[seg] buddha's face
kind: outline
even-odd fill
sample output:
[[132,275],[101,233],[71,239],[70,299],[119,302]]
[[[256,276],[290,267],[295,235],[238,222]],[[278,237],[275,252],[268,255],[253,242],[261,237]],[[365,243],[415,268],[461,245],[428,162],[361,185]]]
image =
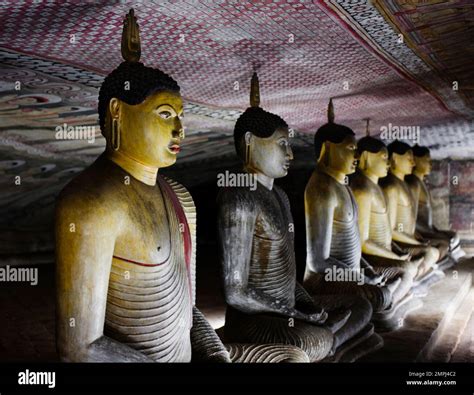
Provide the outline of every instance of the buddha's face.
[[391,165],[392,170],[397,171],[405,175],[411,174],[415,164],[413,156],[412,150],[408,150],[405,154],[402,155],[395,153],[392,154]]
[[120,151],[149,166],[158,167],[166,167],[174,164],[180,149],[180,144],[183,137],[183,127],[181,121],[183,110],[183,104],[179,92],[159,91],[147,97],[142,103],[135,105],[129,105],[117,99],[112,99],[109,106],[112,117],[118,117],[120,136]]
[[273,178],[280,178],[287,175],[291,160],[293,159],[293,155],[289,141],[289,135],[288,128],[278,128],[270,137],[264,138],[257,137],[249,132],[245,135],[246,143],[249,143],[250,153],[248,160],[247,166],[258,173],[262,173],[268,177]]
[[389,157],[387,148],[383,147],[379,152],[374,153],[366,151],[363,153],[367,156],[366,159],[366,170],[380,178],[387,176],[388,170],[390,165],[389,162]]
[[432,167],[430,154],[426,154],[425,156],[420,157],[416,157],[414,158],[415,162],[415,170],[424,176],[430,174]]
[[358,160],[357,147],[355,136],[349,135],[341,142],[339,143],[326,142],[326,149],[329,153],[328,159],[326,165],[333,170],[346,175],[354,173],[356,169]]

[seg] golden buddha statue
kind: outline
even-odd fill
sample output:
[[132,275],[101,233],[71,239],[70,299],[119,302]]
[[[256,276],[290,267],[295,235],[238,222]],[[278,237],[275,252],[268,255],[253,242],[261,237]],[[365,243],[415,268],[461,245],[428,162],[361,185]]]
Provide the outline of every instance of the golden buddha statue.
[[415,162],[413,173],[406,176],[405,180],[411,189],[417,208],[416,230],[422,237],[430,240],[432,245],[440,250],[440,254],[443,259],[449,252],[449,259],[445,259],[444,265],[439,264],[440,268],[446,269],[456,262],[460,258],[466,254],[461,248],[459,236],[453,230],[441,230],[434,226],[433,221],[431,193],[423,179],[431,173],[431,160],[429,148],[417,145],[412,148]]
[[[387,176],[389,165],[387,148],[383,142],[370,136],[367,123],[367,136],[358,141],[357,146],[359,158],[358,169],[350,182],[350,186],[358,206],[358,218],[359,232],[361,240],[363,257],[374,267],[382,271],[388,272],[392,276],[398,276],[401,280],[400,286],[393,292],[393,300],[396,304],[401,301],[409,302],[412,297],[410,291],[423,258],[411,259],[411,255],[395,251],[392,247],[392,231],[385,197],[381,188],[378,184],[378,179]],[[413,302],[403,309],[403,315],[421,304]],[[396,317],[401,318],[398,313]]]
[[311,362],[322,360],[357,331],[351,324],[355,316],[344,306],[328,303],[315,302],[297,281],[294,248],[293,222],[288,198],[282,189],[273,184],[275,179],[286,176],[293,156],[289,140],[288,124],[281,118],[259,107],[259,91],[257,75],[253,75],[251,86],[251,106],[238,118],[234,131],[234,140],[237,154],[244,162],[244,174],[238,174],[256,180],[256,188],[249,185],[221,188],[218,197],[218,223],[220,254],[223,276],[225,298],[228,305],[224,333],[224,341],[261,344],[266,343],[277,343],[296,346],[305,351]]
[[387,146],[390,160],[390,167],[389,174],[385,178],[380,180],[380,184],[385,194],[392,231],[392,238],[401,249],[407,253],[417,256],[423,256],[423,261],[419,266],[415,280],[419,281],[423,279],[428,280],[430,277],[430,283],[442,277],[441,273],[437,269],[437,262],[440,256],[439,250],[429,245],[429,242],[420,238],[415,234],[416,218],[416,206],[413,195],[408,185],[404,180],[406,175],[411,174],[414,163],[413,154],[410,146],[400,141],[394,141]]
[[312,295],[327,294],[341,294],[365,297],[371,304],[378,320],[391,317],[396,306],[393,296],[401,282],[398,274],[372,267],[361,255],[361,243],[357,219],[357,205],[353,194],[348,186],[348,175],[354,173],[357,163],[357,146],[354,133],[350,128],[335,123],[333,106],[331,99],[328,110],[328,123],[319,128],[315,136],[315,149],[317,165],[306,187],[305,196],[306,229],[307,245],[307,258],[304,285]]
[[57,319],[57,347],[61,360],[79,362],[99,361],[110,362],[127,361],[187,362],[191,359],[230,362],[229,355],[219,338],[195,305],[195,250],[196,214],[192,197],[182,185],[158,174],[159,169],[175,163],[184,134],[181,122],[183,106],[178,83],[161,71],[140,64],[140,43],[138,25],[131,9],[124,22],[122,41],[122,54],[125,60],[105,78],[99,92],[99,113],[101,130],[107,142],[105,152],[90,166],[67,185],[59,196],[56,209]]

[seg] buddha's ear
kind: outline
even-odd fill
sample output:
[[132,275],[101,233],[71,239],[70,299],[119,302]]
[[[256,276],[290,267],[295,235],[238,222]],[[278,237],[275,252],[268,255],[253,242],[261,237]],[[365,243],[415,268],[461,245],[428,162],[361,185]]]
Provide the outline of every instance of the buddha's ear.
[[390,166],[393,168],[397,167],[398,161],[398,154],[394,153],[391,155],[390,162]]
[[246,145],[250,145],[250,144],[252,137],[252,133],[248,131],[244,134],[244,140]]
[[326,151],[329,147],[326,146],[326,143],[328,142],[323,142],[321,146],[320,152],[318,157],[315,159],[317,159],[316,162],[319,163],[322,158],[323,158]]
[[112,98],[109,102],[109,110],[111,117],[112,118],[116,118],[119,116],[120,112],[121,102],[120,100],[116,98]]
[[360,154],[359,161],[359,168],[364,170],[365,169],[367,168],[368,158],[369,158],[368,151],[365,151]]

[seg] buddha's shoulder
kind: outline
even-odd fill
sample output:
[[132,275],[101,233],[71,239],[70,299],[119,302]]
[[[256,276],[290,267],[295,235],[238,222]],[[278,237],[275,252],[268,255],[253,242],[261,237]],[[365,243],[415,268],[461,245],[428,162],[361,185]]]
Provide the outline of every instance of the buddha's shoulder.
[[379,184],[383,190],[387,192],[389,191],[398,190],[400,186],[400,180],[396,177],[390,173],[385,177],[383,178],[379,181]]
[[107,165],[101,161],[97,161],[73,178],[62,190],[59,194],[56,201],[56,211],[72,211],[84,213],[90,211],[98,213],[105,212],[104,207],[108,208],[107,213],[116,213],[122,209],[126,209],[126,204],[121,204],[122,200],[120,196],[122,192],[121,190],[124,185],[124,178],[114,174],[111,169],[107,169]]
[[336,195],[339,187],[337,181],[332,177],[326,173],[316,169],[312,174],[306,186],[305,191],[305,195],[308,197],[322,199],[330,199]]
[[221,187],[218,192],[217,201],[219,206],[244,207],[252,208],[258,206],[258,200],[259,202],[258,193],[258,189],[252,189],[248,187],[241,187]]
[[405,181],[410,187],[417,188],[419,187],[421,182],[418,177],[412,174],[410,174],[405,177]]
[[357,171],[351,179],[350,182],[350,187],[355,193],[355,191],[362,192],[368,191],[371,186],[370,184],[371,184],[370,180],[366,177],[359,171]]

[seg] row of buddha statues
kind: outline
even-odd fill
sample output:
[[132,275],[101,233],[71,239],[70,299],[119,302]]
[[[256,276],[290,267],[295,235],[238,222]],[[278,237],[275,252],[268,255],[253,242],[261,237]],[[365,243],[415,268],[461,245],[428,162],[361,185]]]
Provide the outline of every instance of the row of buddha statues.
[[235,148],[245,173],[257,177],[257,189],[244,186],[221,188],[218,197],[218,247],[226,305],[225,326],[217,333],[196,306],[196,209],[189,191],[157,170],[175,164],[184,135],[182,123],[183,105],[178,83],[164,72],[139,63],[141,49],[137,22],[132,9],[125,18],[122,40],[123,62],[105,78],[99,93],[99,121],[107,145],[104,153],[64,188],[57,199],[55,227],[56,238],[57,346],[60,360],[74,362],[179,362],[202,361],[229,362],[305,362],[354,360],[383,344],[379,332],[399,328],[406,313],[420,306],[420,296],[426,294],[430,286],[444,277],[443,270],[454,264],[462,253],[456,232],[440,230],[433,225],[430,193],[423,179],[430,171],[429,149],[396,141],[386,146],[382,141],[368,135],[357,142],[353,130],[335,122],[332,101],[329,108],[328,123],[318,129],[314,137],[315,167],[304,192],[307,250],[306,268],[303,281],[297,282],[293,223],[288,196],[273,180],[286,176],[293,156],[288,126],[282,118],[261,108],[257,74],[252,77],[250,106],[237,120],[234,131]]

